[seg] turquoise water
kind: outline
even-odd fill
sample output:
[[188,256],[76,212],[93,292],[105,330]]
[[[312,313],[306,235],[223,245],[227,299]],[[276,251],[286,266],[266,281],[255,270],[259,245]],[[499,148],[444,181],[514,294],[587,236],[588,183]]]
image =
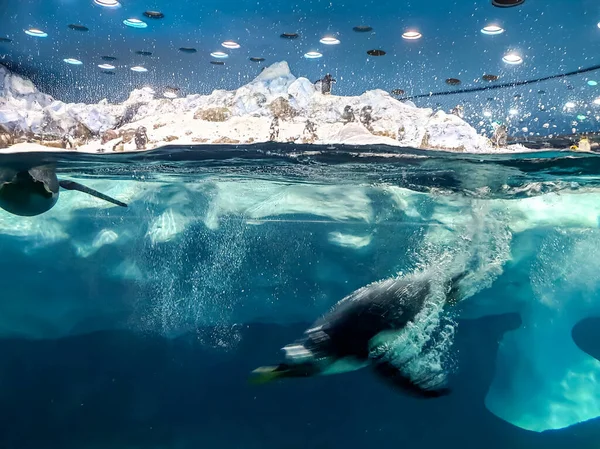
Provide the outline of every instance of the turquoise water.
[[[53,165],[60,179],[74,180],[129,204],[123,209],[76,191],[62,191],[54,208],[36,217],[19,217],[0,210],[2,289],[0,307],[0,448],[183,448],[418,447],[509,448],[549,447],[596,448],[600,433],[600,371],[598,333],[600,267],[598,155],[562,152],[483,156],[373,147],[262,144],[250,146],[173,147],[146,153],[103,155],[60,153],[1,155],[1,166]],[[379,381],[369,369],[327,377],[284,380],[261,386],[247,384],[252,369],[280,361],[280,348],[297,338],[311,323],[344,296],[373,282],[417,272],[429,273],[434,282],[442,282],[457,271],[465,270],[458,304],[429,317],[428,326],[414,327],[415,339],[430,339],[434,351],[419,361],[446,373],[451,395],[427,401],[409,397]],[[440,334],[431,333],[431,326],[445,330]]]

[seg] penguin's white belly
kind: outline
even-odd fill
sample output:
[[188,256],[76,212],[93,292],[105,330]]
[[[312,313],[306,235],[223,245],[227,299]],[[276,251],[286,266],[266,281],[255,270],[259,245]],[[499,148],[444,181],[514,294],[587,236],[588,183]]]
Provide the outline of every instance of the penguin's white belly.
[[344,373],[361,369],[369,365],[369,361],[362,361],[357,359],[353,357],[345,357],[337,360],[323,368],[320,374],[323,375],[330,375]]

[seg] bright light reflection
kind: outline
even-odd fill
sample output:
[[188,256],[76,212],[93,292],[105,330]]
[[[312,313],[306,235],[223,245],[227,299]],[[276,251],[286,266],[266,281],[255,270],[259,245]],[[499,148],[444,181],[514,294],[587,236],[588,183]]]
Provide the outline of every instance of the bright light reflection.
[[322,56],[322,54],[318,52],[314,51],[311,51],[304,54],[304,57],[308,59],[314,59],[321,58]]
[[233,41],[225,41],[221,44],[224,48],[231,49],[239,49],[240,47],[241,46],[237,43]]
[[505,63],[514,65],[521,64],[523,61],[522,57],[515,53],[510,53],[508,54],[507,54],[502,58]]
[[32,29],[25,30],[25,33],[31,36],[36,37],[44,38],[48,36],[48,34],[41,30],[32,28]]
[[422,34],[416,31],[408,31],[404,33],[403,32],[402,36],[404,39],[409,40],[416,40],[421,38],[422,36]]
[[488,35],[495,35],[502,34],[505,30],[499,26],[495,25],[488,25],[481,30],[482,33]]
[[146,23],[138,19],[132,18],[128,19],[126,19],[122,22],[126,25],[133,28],[138,28],[142,29],[147,27]]
[[336,45],[340,43],[340,41],[336,38],[327,36],[320,39],[320,43],[327,45]]
[[227,58],[228,56],[229,55],[225,53],[220,51],[215,51],[217,52],[213,52],[209,55],[215,58]]

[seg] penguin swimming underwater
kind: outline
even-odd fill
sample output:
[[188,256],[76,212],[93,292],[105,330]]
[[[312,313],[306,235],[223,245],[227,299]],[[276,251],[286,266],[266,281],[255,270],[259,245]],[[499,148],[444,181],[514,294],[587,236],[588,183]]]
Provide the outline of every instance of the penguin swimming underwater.
[[127,207],[127,204],[110,197],[90,188],[73,181],[58,180],[55,169],[50,166],[37,166],[24,170],[0,167],[0,208],[15,215],[24,216],[34,216],[39,215],[51,209],[57,203],[60,188],[68,190],[76,190],[99,198],[121,207]]
[[[409,395],[424,398],[440,397],[449,393],[448,389],[441,386],[439,372],[410,373],[408,361],[394,363],[391,344],[424,308],[432,288],[433,278],[425,276],[421,278],[393,278],[374,283],[359,289],[342,299],[326,314],[305,331],[302,338],[284,347],[285,361],[276,366],[260,367],[253,371],[251,380],[255,383],[265,383],[279,378],[308,377],[353,371],[370,365],[380,378]],[[466,276],[465,272],[450,279],[446,286],[446,304],[453,304],[458,300],[458,282]]]

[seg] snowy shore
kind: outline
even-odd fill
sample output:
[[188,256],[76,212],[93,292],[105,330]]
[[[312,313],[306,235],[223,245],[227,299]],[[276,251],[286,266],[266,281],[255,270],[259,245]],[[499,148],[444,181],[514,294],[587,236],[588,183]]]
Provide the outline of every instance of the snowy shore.
[[74,149],[78,151],[96,153],[150,150],[168,144],[192,145],[207,144],[245,144],[271,141],[301,143],[370,145],[377,144],[472,153],[488,153],[528,151],[522,146],[500,147],[482,135],[457,115],[420,108],[409,102],[401,103],[384,90],[373,90],[351,97],[322,94],[307,78],[295,78],[284,60],[268,67],[250,83],[232,91],[216,90],[209,95],[189,95],[184,98],[176,98],[177,92],[167,91],[167,97],[149,87],[133,90],[126,101],[120,104],[110,104],[105,100],[95,104],[72,104],[64,103],[38,91],[33,83],[0,66],[0,152]]

